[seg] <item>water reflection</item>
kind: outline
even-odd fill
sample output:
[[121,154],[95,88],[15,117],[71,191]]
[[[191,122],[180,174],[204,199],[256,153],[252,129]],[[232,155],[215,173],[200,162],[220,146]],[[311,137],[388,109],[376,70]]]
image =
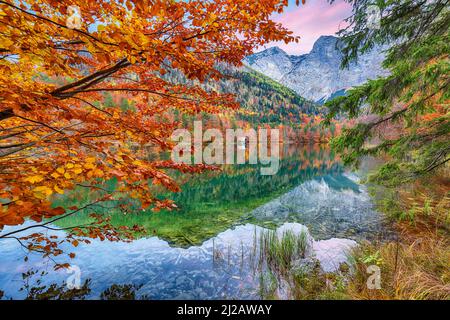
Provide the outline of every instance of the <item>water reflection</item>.
[[254,210],[252,214],[260,221],[268,221],[272,223],[282,223],[290,221],[298,222],[308,226],[312,235],[317,238],[343,237],[359,240],[363,239],[384,238],[390,234],[386,224],[375,209],[365,186],[358,184],[359,179],[356,175],[347,173],[336,175],[324,175],[303,183],[292,190]]
[[[280,170],[273,176],[261,176],[258,165],[245,165],[224,166],[220,172],[207,172],[201,175],[182,177],[182,192],[170,195],[161,193],[162,197],[172,197],[181,209],[175,212],[145,213],[126,215],[120,212],[102,212],[110,215],[113,223],[119,225],[143,225],[148,231],[147,236],[130,243],[93,241],[92,245],[81,245],[76,248],[71,247],[70,251],[76,253],[76,257],[71,263],[80,267],[83,279],[92,278],[90,298],[96,297],[113,284],[129,284],[141,286],[138,293],[152,299],[209,299],[258,298],[257,278],[249,264],[242,263],[252,251],[255,230],[261,226],[276,227],[288,222],[298,222],[307,226],[315,239],[327,239],[335,237],[358,239],[375,237],[385,230],[380,217],[374,209],[366,189],[358,183],[357,176],[345,170],[336,156],[329,150],[315,146],[303,147],[284,145],[281,154]],[[14,240],[0,241],[0,289],[11,297],[23,298],[26,294],[18,290],[23,284],[22,274],[31,268],[49,273],[41,280],[47,283],[64,281],[68,275],[63,271],[54,273],[52,261],[43,259],[37,255],[30,255],[29,260],[24,262],[25,253]],[[83,213],[63,221],[59,226],[77,225],[86,223],[89,217]],[[68,200],[79,201],[88,197],[75,193]],[[224,252],[219,256],[214,254],[215,246]]]
[[[176,172],[172,173],[182,185],[182,191],[178,193],[166,193],[159,191],[159,197],[173,199],[180,209],[175,211],[145,212],[125,215],[118,211],[106,210],[98,213],[110,215],[113,224],[130,226],[137,225],[144,226],[150,235],[155,235],[167,241],[174,246],[188,247],[193,245],[197,245],[234,225],[252,221],[252,217],[249,213],[256,208],[289,191],[304,182],[324,175],[333,176],[338,176],[345,172],[338,159],[329,149],[315,145],[309,146],[283,145],[280,153],[281,157],[279,170],[275,176],[264,176],[260,174],[260,166],[247,164],[222,166],[221,171],[210,171],[202,174],[188,175],[181,175]],[[88,213],[81,213],[62,221],[60,225],[64,227],[88,223],[89,218]],[[77,192],[71,195],[67,202],[67,206],[76,205],[81,206],[78,199],[89,199],[89,191],[81,188]],[[159,159],[165,159],[167,155],[147,151],[146,152]]]
[[[258,255],[258,237],[265,229],[252,224],[245,224],[223,232],[199,246],[193,246],[187,249],[172,247],[166,242],[156,237],[139,239],[130,243],[101,241],[95,240],[89,245],[79,246],[76,250],[77,257],[70,262],[81,271],[81,283],[89,282],[89,290],[84,290],[87,298],[99,298],[113,283],[120,286],[131,285],[137,290],[136,298],[144,296],[148,299],[259,299],[258,273],[256,275],[255,259]],[[20,291],[21,287],[33,287],[33,278],[23,278],[22,274],[32,267],[40,275],[43,271],[48,273],[43,278],[39,278],[38,286],[48,286],[52,283],[63,283],[70,275],[64,271],[52,271],[52,261],[35,254],[29,256],[28,262],[24,262],[19,245],[9,239],[1,243],[2,260],[0,272],[0,286],[10,298],[23,298],[27,296],[28,291]],[[336,270],[345,259],[349,249],[356,244],[352,241],[344,239],[333,239],[324,241],[312,241],[311,246],[311,257],[316,257],[328,272]],[[298,224],[286,224],[278,229],[278,233],[288,230],[298,233],[308,229]],[[60,290],[65,290],[59,284]]]

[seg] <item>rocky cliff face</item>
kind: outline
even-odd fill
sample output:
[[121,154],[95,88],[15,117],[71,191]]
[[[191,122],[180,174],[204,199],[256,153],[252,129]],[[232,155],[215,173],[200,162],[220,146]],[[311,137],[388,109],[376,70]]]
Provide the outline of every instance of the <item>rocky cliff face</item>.
[[338,94],[351,87],[359,85],[370,79],[374,79],[380,76],[387,75],[387,71],[382,68],[381,64],[384,59],[383,48],[377,48],[363,55],[359,58],[357,63],[352,63],[348,69],[340,69],[342,55],[340,51],[341,43],[337,37],[331,36],[322,36],[317,40],[309,54],[298,56],[290,56],[282,50],[276,47],[268,49],[250,56],[244,60],[244,64],[270,77],[295,91],[300,95],[310,100],[322,102]]
[[283,76],[291,71],[294,64],[290,56],[285,52],[281,49],[277,47],[273,47],[268,49],[250,56],[245,59],[243,62],[252,68],[277,81],[280,81],[283,77]]

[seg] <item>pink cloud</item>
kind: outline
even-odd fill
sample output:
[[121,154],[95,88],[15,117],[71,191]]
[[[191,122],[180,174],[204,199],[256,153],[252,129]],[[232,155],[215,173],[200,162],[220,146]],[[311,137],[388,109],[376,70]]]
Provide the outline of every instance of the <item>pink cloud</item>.
[[286,45],[285,43],[273,43],[273,46],[278,46],[290,54],[300,54],[307,53],[311,50],[314,43],[321,35],[334,35],[338,30],[346,25],[344,19],[351,15],[351,5],[342,0],[339,0],[330,5],[326,0],[308,0],[306,4],[295,7],[287,12],[273,16],[274,20],[280,23],[293,32],[295,36],[300,36],[300,42]]

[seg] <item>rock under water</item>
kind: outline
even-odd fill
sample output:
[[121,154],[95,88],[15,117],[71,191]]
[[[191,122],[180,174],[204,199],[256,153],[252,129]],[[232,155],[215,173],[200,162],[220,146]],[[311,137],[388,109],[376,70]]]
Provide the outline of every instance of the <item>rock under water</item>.
[[[78,267],[81,272],[81,280],[92,279],[92,292],[89,298],[97,298],[101,292],[113,284],[131,284],[142,285],[137,294],[153,299],[258,299],[258,282],[252,260],[258,249],[258,238],[262,231],[267,233],[267,229],[251,224],[246,224],[229,229],[206,241],[200,246],[193,246],[187,249],[171,247],[167,242],[155,237],[140,239],[129,243],[101,241],[94,240],[91,244],[69,249],[77,254],[70,264]],[[23,284],[21,274],[31,267],[38,271],[48,270],[48,275],[43,278],[43,284],[60,283],[66,280],[69,275],[65,271],[53,272],[51,262],[38,255],[32,255],[26,263],[21,256],[16,253],[20,250],[14,242],[6,241],[0,244],[2,255],[0,278],[0,287],[13,298],[23,298],[24,293],[18,290]],[[307,233],[309,244],[308,257],[319,260],[324,272],[334,272],[345,259],[346,255],[357,242],[346,239],[331,239],[324,241],[316,241],[310,236],[307,227],[297,223],[285,223],[275,231],[281,236],[286,230],[296,234]]]

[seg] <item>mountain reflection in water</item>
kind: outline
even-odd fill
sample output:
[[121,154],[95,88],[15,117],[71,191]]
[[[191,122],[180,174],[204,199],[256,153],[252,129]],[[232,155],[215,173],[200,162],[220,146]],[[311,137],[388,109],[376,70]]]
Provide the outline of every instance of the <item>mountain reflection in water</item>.
[[[111,211],[103,212],[110,215],[112,223],[119,225],[143,225],[150,233],[130,243],[93,240],[91,245],[66,248],[77,255],[70,263],[80,268],[82,279],[92,279],[90,298],[98,297],[101,292],[113,284],[130,284],[143,285],[137,293],[151,299],[233,299],[258,298],[258,279],[249,262],[249,256],[253,250],[255,230],[265,227],[276,227],[288,223],[300,223],[306,226],[314,239],[347,238],[357,240],[376,237],[383,237],[386,229],[380,216],[374,209],[366,188],[358,183],[358,175],[345,170],[338,159],[330,150],[316,146],[304,146],[284,145],[278,174],[272,176],[261,176],[258,165],[226,165],[219,171],[190,176],[178,176],[182,183],[182,191],[174,195],[161,192],[160,196],[173,198],[181,209],[171,212],[127,214]],[[63,282],[69,275],[64,271],[53,272],[53,262],[31,253],[27,262],[23,259],[26,254],[14,239],[0,240],[0,287],[7,297],[23,298],[26,293],[18,289],[23,286],[22,273],[30,269],[49,272],[41,280],[45,283]],[[87,223],[88,214],[82,214],[63,220],[58,227]],[[87,198],[83,190],[79,190],[60,200],[69,205]],[[223,250],[219,256],[213,252],[217,249]]]

